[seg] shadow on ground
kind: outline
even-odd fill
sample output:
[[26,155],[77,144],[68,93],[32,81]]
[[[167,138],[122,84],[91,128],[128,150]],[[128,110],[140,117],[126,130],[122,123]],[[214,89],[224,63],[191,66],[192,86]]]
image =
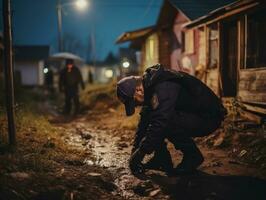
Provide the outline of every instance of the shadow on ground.
[[170,195],[173,199],[184,200],[235,200],[249,200],[253,199],[260,200],[266,200],[266,181],[261,179],[251,177],[241,176],[224,176],[212,175],[205,173],[201,172],[195,175],[185,175],[181,177],[176,178],[170,178],[165,176],[157,175],[150,175],[152,181],[156,182],[161,187],[162,191]]

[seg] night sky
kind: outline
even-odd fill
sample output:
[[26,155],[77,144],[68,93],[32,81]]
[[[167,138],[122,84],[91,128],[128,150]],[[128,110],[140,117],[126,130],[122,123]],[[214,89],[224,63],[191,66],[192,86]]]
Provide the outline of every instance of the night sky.
[[[66,38],[70,38],[80,44],[80,46],[78,54],[87,60],[88,46],[90,35],[95,32],[96,44],[96,50],[97,58],[100,60],[104,59],[109,52],[117,53],[117,50],[119,46],[115,45],[115,40],[122,32],[136,29],[152,25],[156,22],[162,1],[163,0],[89,0],[90,6],[84,11],[79,11],[73,6],[64,6],[63,23],[63,31]],[[51,53],[57,52],[58,38],[56,7],[57,0],[12,0],[13,20],[13,40],[14,44],[25,45],[37,45],[42,44],[51,46]],[[72,2],[75,0],[62,0],[62,3],[68,2]],[[1,15],[1,31],[2,29],[2,17]]]

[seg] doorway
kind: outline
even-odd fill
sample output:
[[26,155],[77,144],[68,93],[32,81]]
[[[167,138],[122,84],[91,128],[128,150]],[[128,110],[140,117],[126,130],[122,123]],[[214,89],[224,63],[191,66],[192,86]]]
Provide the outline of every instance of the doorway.
[[222,89],[222,93],[224,97],[235,97],[237,93],[237,80],[238,58],[238,24],[237,19],[233,21],[225,22],[222,26],[221,43],[222,49],[221,56],[222,54],[221,67],[221,71]]

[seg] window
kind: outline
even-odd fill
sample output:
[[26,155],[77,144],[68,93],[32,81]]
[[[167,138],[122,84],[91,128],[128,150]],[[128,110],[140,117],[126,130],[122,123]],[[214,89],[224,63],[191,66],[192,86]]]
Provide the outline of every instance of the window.
[[208,27],[209,29],[209,33],[208,31],[209,37],[209,55],[208,68],[216,68],[218,65],[218,28],[217,24],[213,24]]
[[259,11],[254,14],[250,15],[247,16],[247,25],[246,32],[247,36],[246,37],[247,41],[246,58],[246,68],[255,68],[266,67],[266,22],[265,17],[266,19],[266,13],[262,11]]
[[190,54],[194,53],[194,30],[187,30],[185,33],[185,53]]
[[149,38],[146,44],[146,60],[150,60],[154,58],[155,44],[154,38]]
[[158,35],[155,33],[151,35],[146,39],[145,46],[145,58],[143,62],[144,62],[144,66],[150,66],[155,64],[158,63]]

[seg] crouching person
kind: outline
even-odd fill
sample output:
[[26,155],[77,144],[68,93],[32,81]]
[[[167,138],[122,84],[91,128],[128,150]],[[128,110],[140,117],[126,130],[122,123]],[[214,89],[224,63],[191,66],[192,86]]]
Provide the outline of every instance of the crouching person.
[[[125,104],[126,115],[129,116],[134,114],[136,106],[143,106],[140,113],[141,117],[137,129],[129,165],[132,172],[135,175],[143,173],[146,169],[152,169],[164,171],[169,175],[175,175],[194,172],[202,163],[204,159],[203,156],[193,140],[193,137],[199,137],[209,135],[219,128],[221,123],[226,115],[226,111],[218,97],[204,84],[196,78],[183,72],[177,72],[165,69],[162,65],[158,64],[147,69],[143,76],[135,76],[125,77],[117,83],[117,95],[120,101]],[[174,144],[175,148],[183,153],[183,158],[180,164],[174,169],[171,157],[166,145],[165,139]],[[154,152],[154,157],[143,165],[143,160],[146,154],[150,154]]]

